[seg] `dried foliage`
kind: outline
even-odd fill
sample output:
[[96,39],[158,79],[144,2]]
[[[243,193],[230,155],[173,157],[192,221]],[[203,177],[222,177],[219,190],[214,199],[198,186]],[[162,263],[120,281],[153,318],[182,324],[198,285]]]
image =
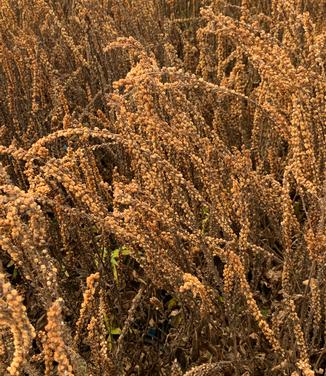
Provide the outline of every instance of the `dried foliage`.
[[0,2],[0,373],[4,375],[176,375],[323,375],[326,368],[326,104],[326,1],[296,0],[93,0],[5,0]]

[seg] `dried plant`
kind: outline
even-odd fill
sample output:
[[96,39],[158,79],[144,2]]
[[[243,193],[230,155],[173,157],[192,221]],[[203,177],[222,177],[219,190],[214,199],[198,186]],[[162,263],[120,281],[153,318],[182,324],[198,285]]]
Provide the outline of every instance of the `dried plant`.
[[0,2],[0,319],[0,373],[11,375],[262,375],[322,375],[326,368],[326,235],[326,116],[326,56],[325,1],[231,0],[114,0],[94,1],[9,0]]

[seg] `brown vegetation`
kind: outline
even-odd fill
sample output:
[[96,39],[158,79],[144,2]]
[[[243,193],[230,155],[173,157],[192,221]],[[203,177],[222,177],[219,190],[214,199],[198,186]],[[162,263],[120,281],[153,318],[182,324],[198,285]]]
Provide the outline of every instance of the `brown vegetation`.
[[326,5],[325,0],[93,0],[2,0],[0,8],[0,375],[57,375],[62,376],[133,375],[200,376],[219,375],[304,375],[325,374],[326,364],[326,84]]

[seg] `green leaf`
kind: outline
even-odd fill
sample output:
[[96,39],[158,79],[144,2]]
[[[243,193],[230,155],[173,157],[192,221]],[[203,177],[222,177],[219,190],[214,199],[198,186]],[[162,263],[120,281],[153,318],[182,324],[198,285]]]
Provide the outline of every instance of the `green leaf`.
[[131,253],[130,249],[124,246],[121,247],[116,249],[111,252],[110,262],[114,278],[117,284],[118,282],[118,274],[117,267],[119,264],[119,259],[120,255],[125,255],[123,256],[130,255]]
[[104,262],[109,254],[109,250],[108,252],[107,248],[104,247],[102,250],[102,258]]
[[108,317],[107,314],[104,314],[103,317],[104,322],[107,332],[110,332],[110,322]]
[[14,281],[16,279],[18,275],[18,271],[17,268],[14,268],[13,274],[12,277]]
[[168,302],[167,307],[170,312],[174,307],[176,307],[177,303],[177,300],[175,298],[171,298]]
[[208,215],[209,213],[209,208],[208,207],[204,207],[202,210],[203,214]]
[[11,262],[10,260],[6,266],[9,267],[10,267],[14,265],[14,261],[12,259]]
[[260,310],[262,315],[266,318],[267,317],[268,317],[270,312],[268,308],[261,308],[261,310]]
[[131,253],[130,249],[124,246],[123,246],[121,250],[121,254],[124,255],[130,255]]
[[114,279],[116,282],[117,284],[118,282],[118,273],[116,267],[113,268],[113,273]]
[[208,207],[204,207],[202,210],[202,215],[203,213],[204,217],[201,222],[201,227],[202,233],[205,233],[208,221],[209,221],[209,209]]
[[115,266],[114,267],[118,265],[118,261],[114,258],[111,258],[111,265]]
[[114,279],[118,284],[118,274],[117,269],[118,263],[117,259],[119,258],[120,253],[120,249],[116,249],[112,251],[110,261],[113,274]]
[[112,336],[113,335],[119,335],[121,334],[121,330],[118,326],[117,328],[112,328],[110,332]]
[[111,260],[113,259],[117,259],[119,257],[120,253],[120,248],[113,250],[111,254]]

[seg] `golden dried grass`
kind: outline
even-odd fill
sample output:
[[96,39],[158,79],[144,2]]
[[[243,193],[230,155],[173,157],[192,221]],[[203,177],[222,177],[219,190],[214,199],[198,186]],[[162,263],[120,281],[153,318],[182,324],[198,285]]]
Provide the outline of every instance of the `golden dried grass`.
[[326,84],[325,69],[325,1],[287,1],[153,0],[86,1],[8,0],[0,3],[0,267],[0,373],[14,375],[245,375],[318,374],[326,368],[325,337],[326,246],[325,113]]

